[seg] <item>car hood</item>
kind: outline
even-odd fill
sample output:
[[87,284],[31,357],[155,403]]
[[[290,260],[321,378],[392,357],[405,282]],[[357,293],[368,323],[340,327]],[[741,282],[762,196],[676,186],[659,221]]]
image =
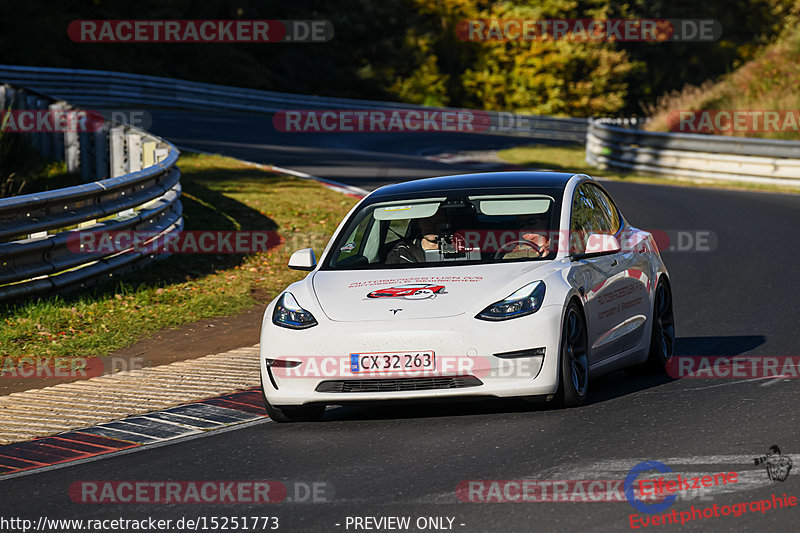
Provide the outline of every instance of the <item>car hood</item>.
[[435,267],[415,269],[381,270],[317,271],[310,276],[313,289],[322,310],[333,321],[346,321],[400,320],[451,317],[469,312],[475,314],[490,304],[507,296],[524,284],[539,278],[532,277],[532,272],[544,269],[553,261],[532,262],[451,267]]

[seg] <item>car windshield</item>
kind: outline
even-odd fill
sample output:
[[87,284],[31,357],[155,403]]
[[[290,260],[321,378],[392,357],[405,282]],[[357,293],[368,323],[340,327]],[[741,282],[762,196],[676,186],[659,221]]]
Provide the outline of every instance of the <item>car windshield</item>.
[[325,264],[326,269],[373,269],[478,264],[513,261],[532,261],[552,259],[558,248],[554,238],[558,233],[557,229],[559,210],[553,197],[545,194],[516,194],[512,195],[476,195],[472,196],[420,198],[369,204],[353,214],[334,244]]

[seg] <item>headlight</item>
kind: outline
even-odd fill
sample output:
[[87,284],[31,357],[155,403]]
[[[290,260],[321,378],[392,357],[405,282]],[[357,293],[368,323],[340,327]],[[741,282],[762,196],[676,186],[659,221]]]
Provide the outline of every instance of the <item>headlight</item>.
[[536,281],[521,288],[503,300],[495,303],[489,306],[476,316],[475,318],[484,320],[495,321],[505,320],[533,314],[541,307],[545,293],[545,284],[541,281]]
[[285,292],[279,299],[274,309],[272,321],[276,325],[292,329],[303,329],[315,326],[317,322],[311,313],[301,307],[291,293]]

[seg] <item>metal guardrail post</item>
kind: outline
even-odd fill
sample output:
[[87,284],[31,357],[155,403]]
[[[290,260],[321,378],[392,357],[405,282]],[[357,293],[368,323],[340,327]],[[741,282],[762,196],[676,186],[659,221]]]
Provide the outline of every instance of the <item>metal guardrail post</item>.
[[79,148],[78,152],[79,156],[79,165],[83,181],[87,182],[94,181],[95,171],[94,142],[94,138],[93,133],[82,131],[79,134]]
[[143,161],[142,154],[142,139],[140,134],[130,133],[127,136],[128,166],[128,172],[137,172],[141,170]]
[[[46,158],[50,158],[53,152],[52,145],[52,141],[53,133],[46,131],[46,126],[44,126],[45,130],[37,133],[40,139],[40,154]],[[39,130],[39,126],[38,122],[41,114],[49,111],[49,103],[44,99],[37,97],[35,101],[36,118],[37,124],[36,126]],[[50,123],[49,119],[47,122]]]
[[81,171],[80,147],[79,134],[76,129],[74,132],[73,130],[68,130],[64,132],[63,141],[63,150],[64,160],[66,164],[66,169],[68,173],[76,173]]
[[143,157],[143,166],[147,167],[156,164],[156,143],[151,141],[142,143]]
[[118,126],[110,129],[109,134],[109,149],[111,177],[115,177],[123,175],[128,172],[128,167],[126,158],[125,135],[125,128]]
[[109,177],[109,172],[110,168],[109,161],[109,149],[108,136],[109,128],[108,124],[104,122],[98,130],[91,133],[94,156],[94,175],[93,179],[96,181],[105,179]]
[[[65,138],[69,132],[69,127],[63,132],[54,131],[50,134],[51,142],[51,149],[49,157],[57,161],[65,161]],[[68,106],[63,102],[55,102],[47,107],[54,119],[58,113],[66,111]]]
[[[24,94],[24,103],[22,109],[26,111],[37,110],[37,97],[33,95]],[[42,153],[42,135],[37,133],[33,133],[30,137],[31,143],[36,150]],[[34,122],[35,124],[35,117]]]

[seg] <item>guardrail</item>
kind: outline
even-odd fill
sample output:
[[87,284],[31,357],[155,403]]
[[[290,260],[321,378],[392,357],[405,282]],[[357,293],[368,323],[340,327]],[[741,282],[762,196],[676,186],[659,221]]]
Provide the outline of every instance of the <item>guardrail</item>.
[[[180,153],[171,143],[134,127],[104,121],[96,132],[42,132],[25,134],[45,157],[67,162],[68,171],[77,172],[96,181],[61,189],[0,199],[0,302],[87,284],[141,265],[154,257],[128,248],[122,251],[85,253],[75,249],[76,231],[140,231],[156,237],[183,227],[180,178],[180,171],[175,165]],[[6,85],[0,87],[0,104],[3,110],[72,110],[72,106],[28,89]]]
[[599,167],[684,178],[773,183],[800,186],[800,142],[795,141],[734,137],[711,135],[650,132],[635,128],[641,124],[633,120],[597,119],[591,121],[587,132],[586,161]]
[[[429,107],[399,103],[304,95],[249,89],[151,76],[105,71],[0,65],[0,80],[25,86],[84,106],[107,107],[132,105],[139,106],[159,106],[184,109],[255,112],[271,114],[286,110],[305,109],[427,110],[452,111],[452,108]],[[584,143],[588,119],[554,117],[496,112],[486,112],[490,120],[489,130],[484,133]]]

